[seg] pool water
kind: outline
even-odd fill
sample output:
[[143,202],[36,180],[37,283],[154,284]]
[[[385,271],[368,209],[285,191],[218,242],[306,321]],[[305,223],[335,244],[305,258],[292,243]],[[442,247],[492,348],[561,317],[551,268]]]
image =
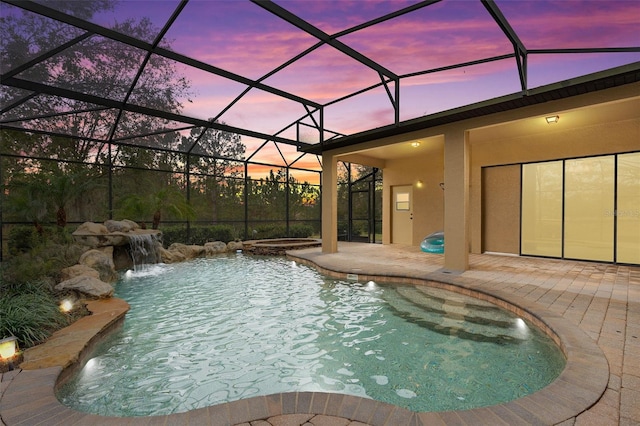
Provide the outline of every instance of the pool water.
[[279,257],[252,257],[240,253],[176,264],[153,266],[143,271],[125,274],[116,286],[116,295],[132,305],[123,326],[104,341],[81,371],[58,390],[58,398],[66,405],[81,411],[114,416],[139,416],[168,414],[260,395],[294,391],[336,392],[371,398],[418,411],[460,410],[506,402],[538,390],[557,378],[566,362],[559,348],[543,332],[495,305],[451,292],[425,287],[397,286],[339,280],[323,276],[314,269]]

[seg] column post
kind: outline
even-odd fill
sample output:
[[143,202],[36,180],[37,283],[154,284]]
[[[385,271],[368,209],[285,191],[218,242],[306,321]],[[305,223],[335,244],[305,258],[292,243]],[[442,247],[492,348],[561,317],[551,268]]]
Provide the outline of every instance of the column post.
[[337,246],[337,157],[325,151],[322,155],[323,170],[322,175],[322,229],[322,253],[334,253],[338,251]]
[[445,133],[444,162],[444,183],[445,187],[444,206],[444,233],[445,237],[444,270],[460,272],[469,269],[469,188],[470,160],[468,132],[456,128]]

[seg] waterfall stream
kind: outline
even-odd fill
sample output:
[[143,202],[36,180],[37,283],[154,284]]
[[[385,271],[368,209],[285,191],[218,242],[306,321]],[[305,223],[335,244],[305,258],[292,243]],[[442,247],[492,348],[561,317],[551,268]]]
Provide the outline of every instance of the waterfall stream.
[[159,263],[158,262],[160,258],[158,251],[158,236],[155,234],[130,234],[129,238],[130,254],[133,261],[133,270],[137,271],[144,267],[144,265]]

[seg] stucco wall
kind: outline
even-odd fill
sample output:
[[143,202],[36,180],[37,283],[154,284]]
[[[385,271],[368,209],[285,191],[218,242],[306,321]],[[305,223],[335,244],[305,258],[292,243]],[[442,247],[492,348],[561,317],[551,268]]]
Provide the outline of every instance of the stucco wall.
[[[627,152],[640,150],[640,119],[632,119],[583,127],[566,131],[558,126],[546,132],[535,133],[507,139],[492,139],[481,133],[470,132],[471,160],[471,253],[479,253],[483,252],[482,186],[482,168],[486,166],[504,165],[609,154]],[[504,228],[494,228],[498,234],[491,235],[491,244],[495,246],[508,246],[513,244],[513,228],[505,226]],[[505,184],[501,186],[495,186],[495,190],[506,191],[509,185]],[[495,195],[510,198],[509,193]]]
[[[470,221],[471,253],[480,253],[486,250],[517,254],[519,250],[519,217],[508,221],[508,215],[519,215],[519,178],[513,171],[520,168],[512,168],[501,177],[497,175],[489,187],[483,183],[483,167],[505,165],[635,151],[640,149],[640,118],[594,125],[566,131],[559,126],[547,128],[537,132],[506,138],[491,138],[491,132],[484,129],[469,131],[471,158],[470,195]],[[444,192],[439,185],[444,179],[444,138],[426,154],[421,156],[386,161],[384,169],[383,230],[383,244],[390,244],[391,185],[413,185],[414,201],[413,245],[418,245],[428,233],[444,229]],[[491,234],[487,235],[488,241],[483,242],[483,184],[485,191],[492,190],[492,206],[501,210],[507,217],[494,217],[489,225]],[[423,182],[422,189],[417,186],[418,180]],[[513,180],[508,182],[503,179]]]
[[[390,244],[390,236],[391,210],[392,204],[390,198],[391,186],[402,185],[413,185],[413,230],[412,245],[418,245],[427,234],[443,229],[444,199],[444,193],[439,184],[444,181],[444,138],[442,140],[432,145],[427,153],[416,157],[394,160],[387,160],[383,173],[383,244]],[[418,186],[418,181],[422,181],[422,187]]]
[[506,166],[487,167],[482,170],[482,251],[518,254],[520,249],[520,211],[521,169],[519,165],[508,165]]
[[[413,244],[418,245],[423,237],[436,230],[446,229],[459,231],[449,235],[448,242],[455,250],[445,252],[445,267],[449,258],[456,257],[453,269],[465,270],[464,261],[459,255],[469,251],[457,249],[466,246],[472,254],[483,252],[482,175],[484,167],[515,165],[532,162],[640,151],[640,82],[604,90],[496,113],[368,141],[352,146],[346,145],[335,149],[331,153],[346,160],[382,168],[384,172],[383,213],[383,243],[390,244],[391,210],[391,186],[413,184],[415,193],[414,202]],[[494,226],[496,234],[491,235],[491,246],[503,246],[506,251],[514,251],[514,230],[520,226],[512,223],[507,227]],[[405,151],[411,142],[437,140],[436,149],[420,156]],[[450,212],[454,206],[458,214],[461,197],[464,214],[444,215],[446,191],[454,192],[455,206],[449,201]],[[497,199],[508,196],[513,198],[512,186],[506,182],[491,189]],[[560,122],[549,126],[544,118],[550,115],[559,115]],[[469,149],[460,156],[460,141]],[[424,183],[423,189],[415,186],[419,179]],[[436,185],[445,181],[445,192]],[[445,151],[449,153],[449,162],[445,162]],[[461,181],[465,188],[460,196]],[[512,198],[508,205],[516,206]],[[448,189],[445,175],[450,179]],[[445,163],[450,166],[445,174]],[[447,145],[444,134],[449,136]],[[323,213],[323,224],[327,217]]]

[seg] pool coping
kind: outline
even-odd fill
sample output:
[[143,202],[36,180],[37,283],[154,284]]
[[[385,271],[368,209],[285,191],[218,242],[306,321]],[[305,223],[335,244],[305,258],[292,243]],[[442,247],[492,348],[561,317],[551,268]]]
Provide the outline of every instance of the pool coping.
[[[430,285],[455,291],[493,302],[533,322],[551,336],[560,346],[567,359],[565,368],[557,379],[540,391],[503,404],[466,410],[438,412],[415,412],[380,401],[342,394],[317,392],[289,392],[255,397],[176,414],[160,416],[119,418],[78,412],[60,403],[55,396],[56,386],[76,368],[82,366],[83,358],[89,355],[94,344],[111,329],[118,326],[128,309],[126,302],[117,309],[113,309],[120,299],[97,301],[91,305],[94,314],[86,318],[92,332],[78,333],[84,318],[65,329],[64,334],[88,337],[80,350],[75,345],[70,356],[62,360],[53,359],[39,365],[25,363],[32,359],[28,349],[22,366],[30,368],[3,374],[0,389],[0,418],[9,426],[16,424],[135,424],[166,424],[183,423],[221,425],[234,425],[284,416],[295,422],[294,416],[303,422],[315,416],[331,419],[346,419],[372,425],[452,424],[462,422],[470,424],[557,424],[575,417],[595,404],[605,392],[609,378],[609,366],[602,350],[587,334],[557,314],[506,292],[495,291],[487,292],[462,282],[455,275],[427,274],[421,277],[389,274],[359,274],[358,281],[370,280],[418,285]],[[335,267],[330,268],[321,265],[299,252],[287,252],[288,257],[300,263],[314,266],[322,273],[342,279],[353,278],[353,274]],[[112,303],[107,314],[99,309],[105,303]],[[45,343],[39,350],[47,352]]]
[[[357,281],[362,282],[371,281],[421,286],[425,285],[448,290],[474,297],[494,303],[530,321],[552,338],[561,349],[566,358],[565,368],[554,381],[539,391],[503,404],[466,410],[439,412],[417,413],[419,418],[431,419],[424,424],[436,424],[446,418],[460,419],[469,424],[493,424],[488,420],[493,418],[495,423],[500,423],[500,419],[511,424],[558,424],[573,418],[586,411],[598,402],[606,390],[610,375],[609,364],[603,351],[590,336],[558,314],[525,299],[517,298],[513,294],[497,290],[485,291],[467,283],[448,271],[440,271],[414,276],[409,272],[402,274],[370,274],[358,272]],[[306,256],[297,252],[287,252],[287,257],[299,263],[315,267],[323,274],[342,279],[356,278],[352,272],[335,267],[321,266],[314,256]]]

